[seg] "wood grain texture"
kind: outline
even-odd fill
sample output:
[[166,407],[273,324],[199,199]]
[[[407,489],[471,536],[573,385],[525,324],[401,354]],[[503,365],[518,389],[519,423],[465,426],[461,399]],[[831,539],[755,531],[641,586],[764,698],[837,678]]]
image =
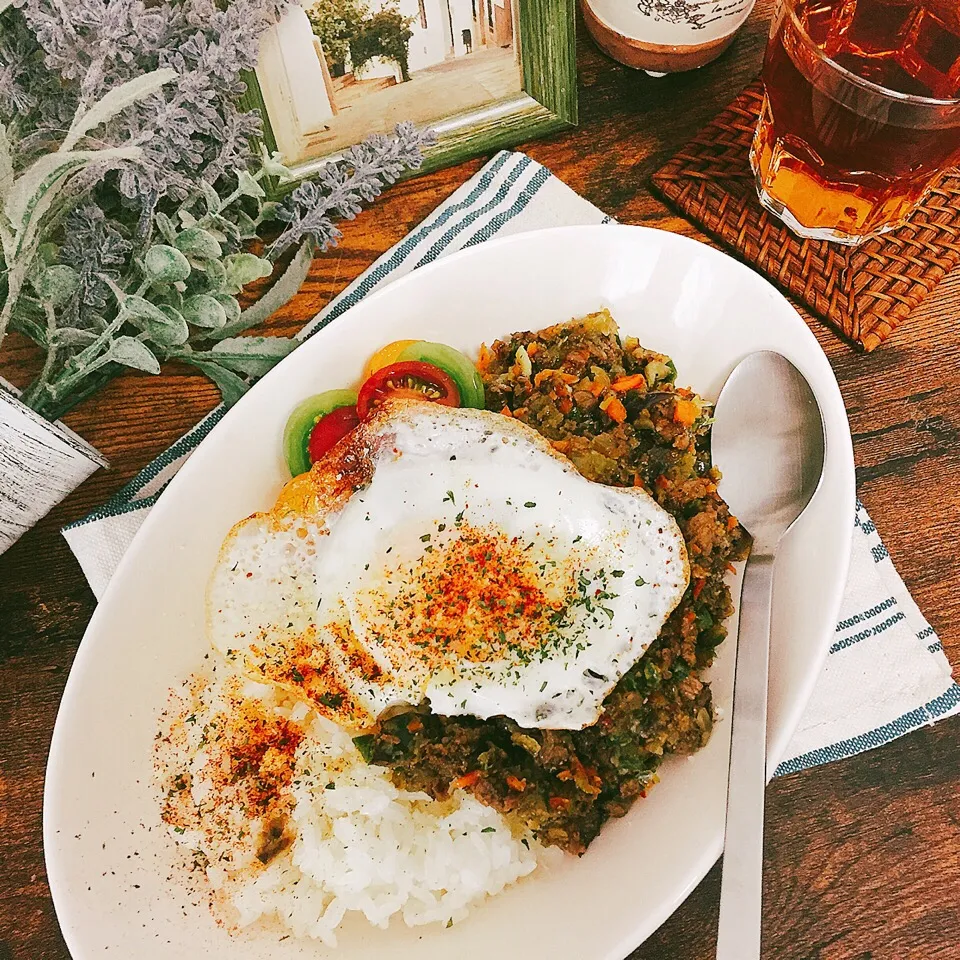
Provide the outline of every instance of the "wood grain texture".
[[[878,751],[783,778],[769,787],[764,958],[780,960],[960,960],[960,718],[910,735]],[[0,960],[67,960],[45,882],[40,829],[43,769],[59,695],[95,602],[57,529],[99,504],[217,403],[214,388],[186,368],[171,366],[156,378],[132,374],[118,379],[67,417],[69,425],[101,449],[114,466],[95,475],[0,559],[0,921]],[[938,631],[953,662],[960,662],[960,354],[960,276],[953,276],[887,342],[870,356],[857,355],[819,323],[812,325],[838,376],[854,432],[860,491],[910,589]],[[692,227],[669,212],[649,191],[649,176],[756,75],[772,4],[762,1],[730,51],[700,72],[655,81],[609,62],[586,40],[580,40],[581,126],[528,146],[529,153],[593,202],[623,220],[698,235]],[[290,334],[479,167],[475,161],[399,185],[346,229],[342,248],[318,259],[299,298],[267,325],[272,332]],[[630,960],[709,960],[713,957],[719,885],[715,869],[664,926]],[[22,382],[37,359],[28,344],[10,342],[3,362]]]

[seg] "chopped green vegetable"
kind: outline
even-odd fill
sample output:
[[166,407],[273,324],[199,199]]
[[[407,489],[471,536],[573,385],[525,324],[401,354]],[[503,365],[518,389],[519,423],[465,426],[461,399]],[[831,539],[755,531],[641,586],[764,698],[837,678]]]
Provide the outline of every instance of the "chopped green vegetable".
[[353,738],[353,742],[365,762],[369,763],[373,760],[376,742],[375,736],[371,735],[362,735],[357,737]]

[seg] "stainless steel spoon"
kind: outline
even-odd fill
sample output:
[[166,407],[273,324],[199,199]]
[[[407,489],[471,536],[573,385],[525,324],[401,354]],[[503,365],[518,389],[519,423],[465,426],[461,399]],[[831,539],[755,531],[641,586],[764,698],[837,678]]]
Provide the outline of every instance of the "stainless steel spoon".
[[764,795],[766,780],[766,725],[769,648],[774,561],[780,540],[808,505],[821,479],[824,457],[824,434],[821,413],[807,381],[789,361],[774,352],[758,352],[741,361],[727,381],[716,405],[712,439],[712,458],[724,476],[718,489],[734,514],[755,539],[743,581],[732,717],[731,746],[717,952],[717,960],[756,960],[760,958]]

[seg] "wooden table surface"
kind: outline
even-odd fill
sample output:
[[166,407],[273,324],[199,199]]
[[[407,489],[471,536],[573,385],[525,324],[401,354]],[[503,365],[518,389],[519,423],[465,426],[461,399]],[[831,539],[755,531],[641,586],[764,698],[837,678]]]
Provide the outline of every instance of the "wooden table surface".
[[[779,779],[768,790],[763,957],[799,960],[959,960],[960,948],[960,716],[912,734],[877,751]],[[64,960],[69,956],[59,931],[45,875],[41,837],[41,804],[45,760],[59,700],[73,657],[96,602],[58,529],[99,504],[216,405],[215,389],[187,368],[169,367],[160,376],[124,375],[65,419],[109,458],[113,468],[99,472],[0,559],[0,960]],[[920,607],[938,631],[953,663],[960,663],[960,329],[960,276],[955,276],[877,352],[859,356],[818,323],[811,323],[838,376],[853,428],[859,491]],[[624,222],[699,235],[650,194],[649,175],[740,91],[758,72],[771,4],[762,0],[735,45],[720,61],[694,74],[655,80],[620,67],[600,55],[580,30],[580,128],[525,147],[577,191]],[[480,166],[481,159],[395,187],[347,229],[341,248],[317,259],[308,281],[296,300],[267,324],[271,332],[292,333]],[[715,868],[667,923],[632,955],[632,960],[705,960],[714,956],[720,872]],[[37,360],[27,345],[12,343],[0,367],[13,379],[23,379]]]

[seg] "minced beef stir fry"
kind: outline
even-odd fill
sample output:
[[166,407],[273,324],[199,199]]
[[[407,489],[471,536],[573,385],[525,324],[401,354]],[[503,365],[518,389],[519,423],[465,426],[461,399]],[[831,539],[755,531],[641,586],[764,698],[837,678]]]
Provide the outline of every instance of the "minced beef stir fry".
[[690,586],[654,643],[609,695],[598,723],[579,731],[524,729],[508,718],[441,717],[431,714],[427,704],[381,719],[376,732],[356,740],[368,761],[388,767],[396,785],[442,798],[459,786],[531,829],[541,842],[582,854],[609,818],[622,816],[657,780],[656,771],[666,754],[691,754],[708,741],[713,721],[710,687],[699,677],[727,633],[724,621],[732,612],[731,594],[723,579],[732,562],[746,557],[750,540],[717,493],[718,471],[711,466],[709,449],[710,406],[691,391],[675,385],[676,370],[669,358],[642,347],[634,338],[620,340],[615,322],[606,310],[579,320],[535,332],[519,333],[484,349],[480,362],[488,408],[523,421],[540,432],[590,480],[613,485],[642,487],[676,518],[687,544],[691,571]]

